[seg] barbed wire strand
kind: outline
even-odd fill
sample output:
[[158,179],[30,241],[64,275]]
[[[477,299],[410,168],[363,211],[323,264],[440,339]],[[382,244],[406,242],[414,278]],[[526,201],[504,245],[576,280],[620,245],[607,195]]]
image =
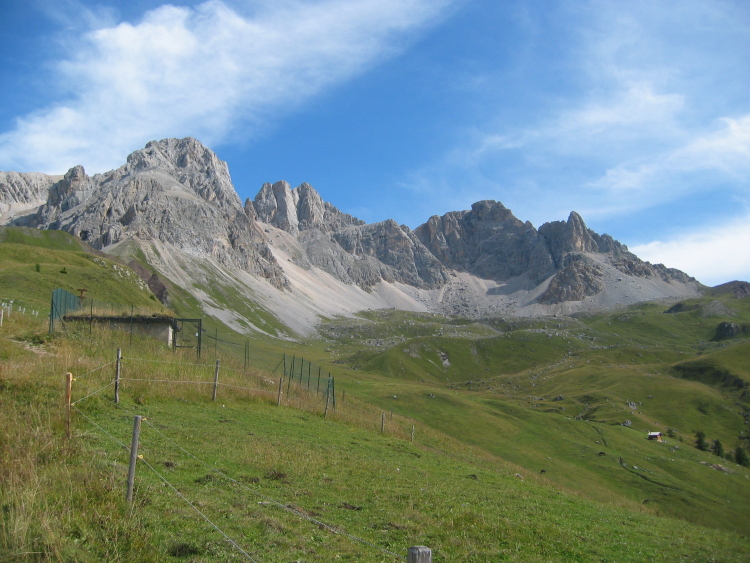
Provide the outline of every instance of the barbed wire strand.
[[76,378],[79,378],[84,377],[88,375],[115,363],[117,361],[115,360],[109,362],[91,370],[90,371],[80,375],[77,375]]
[[214,337],[207,333],[204,333],[203,336],[205,338],[213,339],[214,341],[223,343],[239,347],[241,346],[245,347],[245,343],[241,344],[222,339]]
[[229,542],[239,551],[244,555],[253,563],[259,563],[254,559],[243,549],[222,530],[215,524],[189,500],[164,477],[143,458],[139,459],[167,485],[171,488],[174,493],[176,494],[189,505],[207,522],[222,535]]
[[199,367],[213,367],[213,364],[203,364],[191,362],[175,362],[171,361],[159,360],[144,358],[129,358],[123,357],[122,360],[148,362],[165,364],[180,365],[192,366]]
[[[192,384],[208,384],[213,385],[214,381],[198,381],[176,380],[158,380],[143,378],[120,378],[120,381],[136,381],[157,383],[169,383]],[[217,382],[217,386],[221,386],[250,391],[269,394],[274,394],[274,391],[246,387],[233,385],[220,382]]]
[[196,384],[209,384],[213,385],[213,381],[198,381],[176,380],[158,380],[142,378],[120,378],[120,381],[133,381],[167,383],[173,383]]
[[239,386],[218,382],[217,386],[220,386],[237,389],[250,391],[274,395],[277,393],[274,391],[266,390],[251,388]]
[[222,370],[226,370],[233,371],[245,374],[249,374],[249,371],[244,369],[233,368],[228,366],[222,365],[220,366]]
[[[142,462],[166,484],[183,500],[189,505],[205,520],[221,534],[238,550],[242,553],[253,563],[258,563],[232,539],[216,525],[192,503],[146,461],[144,457],[139,457],[140,461]],[[73,405],[78,413],[128,451],[130,451],[130,447],[122,442],[94,421],[79,409]],[[146,419],[141,419],[152,427]],[[133,413],[127,409],[123,409],[130,413]]]
[[[405,559],[403,556],[353,535],[314,518],[300,511],[290,507],[273,499],[235,479],[216,468],[207,462],[199,458],[184,448],[166,435],[153,425],[150,421],[146,420],[146,424],[158,433],[166,440],[184,453],[215,472],[242,488],[264,499],[268,502],[282,509],[305,519],[325,528],[334,534],[343,535],[354,541],[358,542],[386,553],[401,559]],[[117,407],[130,413],[132,412],[118,404]]]
[[116,382],[112,381],[107,384],[99,389],[91,393],[90,393],[82,398],[75,401],[70,404],[74,405],[100,392],[107,388],[115,383]]
[[117,438],[94,421],[76,406],[73,403],[71,406],[82,416],[87,419],[90,423],[98,428],[125,449],[130,450],[130,446],[129,446],[122,442]]
[[[214,369],[215,364],[209,363],[204,364],[184,362],[175,362],[141,358],[127,358],[123,357],[122,360],[147,362],[177,365],[191,366],[195,367],[208,368]],[[227,370],[241,373],[248,374],[250,370],[240,369],[222,365],[220,370]]]

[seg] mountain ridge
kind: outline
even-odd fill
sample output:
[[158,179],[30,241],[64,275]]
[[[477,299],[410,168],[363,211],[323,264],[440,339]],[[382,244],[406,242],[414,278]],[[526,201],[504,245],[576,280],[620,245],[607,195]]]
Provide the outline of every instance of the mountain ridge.
[[[354,314],[359,309],[391,307],[469,316],[497,315],[534,316],[592,311],[654,299],[675,299],[698,295],[699,283],[681,271],[642,261],[614,238],[592,232],[574,210],[566,221],[553,221],[536,227],[515,217],[502,203],[490,200],[476,202],[471,209],[433,216],[413,230],[390,219],[370,224],[337,209],[306,182],[293,189],[286,181],[264,184],[254,198],[242,202],[232,184],[227,165],[199,141],[189,138],[149,142],[144,148],[133,152],[119,169],[88,177],[82,166],[74,166],[62,178],[35,174],[3,173],[0,177],[0,205],[6,223],[71,232],[101,251],[116,253],[138,247],[152,266],[208,304],[204,287],[217,277],[270,310],[295,331],[310,330],[321,316]],[[9,213],[23,207],[23,213]]]

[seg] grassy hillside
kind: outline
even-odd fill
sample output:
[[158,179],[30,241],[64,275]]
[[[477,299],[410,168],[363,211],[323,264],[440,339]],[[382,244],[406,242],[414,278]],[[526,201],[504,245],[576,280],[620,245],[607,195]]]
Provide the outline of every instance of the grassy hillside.
[[[125,353],[120,406],[114,404],[111,392],[112,356],[122,337],[102,331],[94,340],[59,336],[40,348],[25,346],[19,336],[45,328],[19,316],[4,326],[0,343],[6,355],[0,383],[3,458],[0,464],[0,559],[11,561],[212,561],[249,560],[227,538],[258,562],[333,561],[379,562],[403,560],[408,545],[430,545],[436,561],[683,561],[745,561],[750,555],[750,544],[744,536],[664,516],[655,505],[621,501],[597,502],[561,488],[548,478],[557,469],[550,463],[546,474],[518,465],[417,422],[414,443],[403,429],[413,422],[394,415],[383,435],[367,421],[379,412],[350,397],[340,398],[337,412],[324,419],[319,399],[294,389],[278,408],[274,396],[235,387],[260,388],[270,374],[252,370],[245,372],[229,357],[223,357],[219,401],[211,401],[210,386],[137,382],[141,378],[212,381],[213,362],[182,367],[174,362],[196,362],[138,337]],[[141,433],[134,505],[128,506],[123,498],[129,443],[134,413],[146,416]],[[71,439],[66,442],[60,402],[62,375],[68,369],[76,375]],[[608,451],[627,449],[626,429],[607,431]],[[562,437],[572,436],[591,424],[559,420]],[[444,394],[433,400],[449,410],[451,397]],[[679,452],[684,464],[694,461],[689,452]],[[428,395],[423,401],[426,413],[432,409]]]
[[[750,321],[750,300],[739,300],[732,296],[712,296],[685,302],[678,312],[666,313],[669,305],[647,304],[624,311],[574,319],[553,318],[532,320],[489,319],[473,322],[397,312],[368,313],[357,320],[335,320],[321,327],[327,349],[341,369],[339,387],[391,411],[415,418],[462,441],[537,472],[544,470],[545,478],[565,488],[602,501],[646,504],[662,513],[747,534],[750,524],[750,477],[744,468],[694,447],[696,431],[704,431],[709,441],[719,439],[727,450],[750,446],[746,420],[750,420],[750,398],[747,391],[749,341],[742,337],[715,342],[717,323],[727,320],[737,323]],[[674,433],[664,444],[645,440],[648,430]]]
[[[351,319],[326,319],[315,338],[289,342],[221,324],[234,310],[268,326],[271,336],[287,331],[260,306],[225,279],[200,286],[214,304],[207,315],[187,291],[172,283],[170,295],[178,315],[205,318],[204,367],[184,367],[173,362],[196,363],[194,351],[166,351],[153,342],[101,332],[46,336],[43,320],[15,315],[3,326],[0,342],[0,397],[4,428],[1,483],[3,514],[0,559],[160,561],[227,560],[242,555],[171,489],[172,485],[260,561],[391,561],[409,545],[428,544],[436,550],[436,561],[644,561],[745,561],[750,549],[750,470],[695,446],[696,432],[722,443],[725,451],[750,450],[750,401],[747,332],[720,338],[719,322],[750,325],[750,299],[719,291],[675,305],[653,303],[605,314],[567,318],[474,320],[396,311],[369,311]],[[162,310],[134,274],[118,263],[85,251],[79,242],[63,233],[43,235],[12,229],[0,246],[0,295],[46,308],[52,288],[88,288],[98,298]],[[202,380],[201,384],[124,383],[121,408],[113,407],[109,388],[81,402],[71,443],[61,443],[60,377],[68,369],[78,376],[112,361],[117,346],[133,361],[125,367],[140,378]],[[292,387],[281,408],[275,406],[279,372],[272,373],[284,354],[316,363],[336,377],[337,412],[323,420],[324,397]],[[170,484],[146,468],[139,471],[136,509],[127,509],[121,497],[127,455],[119,442],[128,443],[134,411],[148,417],[142,440],[144,457]],[[81,377],[75,384],[74,398],[82,398],[111,382],[111,366]],[[210,402],[213,360],[221,356],[223,384],[219,403]],[[647,431],[669,433],[664,443],[646,440]],[[250,373],[244,371],[244,343],[251,344]],[[387,413],[385,435],[379,434],[382,413]],[[416,442],[410,442],[411,424],[416,425]],[[230,391],[250,386],[258,392]]]
[[131,269],[110,259],[94,253],[81,241],[62,231],[43,231],[14,227],[4,227],[0,232],[0,298],[6,301],[12,299],[25,305],[48,313],[52,291],[58,288],[63,288],[77,295],[80,288],[86,289],[85,297],[98,301],[132,306],[144,312],[167,313],[166,309],[152,296],[147,287]]

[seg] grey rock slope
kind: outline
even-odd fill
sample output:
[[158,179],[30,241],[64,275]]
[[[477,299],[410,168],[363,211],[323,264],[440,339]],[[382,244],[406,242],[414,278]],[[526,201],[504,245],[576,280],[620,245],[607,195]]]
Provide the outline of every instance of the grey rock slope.
[[39,228],[64,230],[76,235],[96,248],[105,249],[128,238],[143,241],[160,241],[189,254],[210,256],[223,265],[240,269],[266,279],[277,288],[284,288],[286,280],[256,222],[248,216],[232,184],[226,164],[211,151],[192,138],[187,138],[182,140],[170,139],[150,143],[129,156],[126,164],[116,170],[89,177],[81,166],[72,167],[63,178],[50,187],[46,201],[35,214],[25,219],[27,225]]
[[127,244],[135,244],[155,266],[209,305],[205,289],[215,278],[236,286],[235,291],[259,302],[289,324],[302,317],[298,330],[313,324],[317,315],[348,314],[360,309],[383,306],[469,315],[501,314],[538,315],[591,310],[643,300],[695,295],[699,284],[682,272],[641,261],[613,238],[590,231],[575,211],[567,220],[547,223],[538,228],[517,218],[498,201],[479,201],[469,210],[434,216],[414,230],[390,220],[367,224],[324,201],[308,183],[293,189],[285,182],[264,184],[255,198],[242,203],[232,185],[226,163],[197,141],[190,138],[152,142],[131,154],[119,169],[89,177],[79,165],[60,178],[36,174],[0,173],[0,210],[25,209],[26,215],[7,213],[5,220],[40,228],[66,230],[105,252],[118,252]]
[[40,173],[34,173],[0,172],[0,220],[5,223],[15,219],[30,209],[35,209],[46,201],[50,187],[60,180],[61,176],[53,176]]

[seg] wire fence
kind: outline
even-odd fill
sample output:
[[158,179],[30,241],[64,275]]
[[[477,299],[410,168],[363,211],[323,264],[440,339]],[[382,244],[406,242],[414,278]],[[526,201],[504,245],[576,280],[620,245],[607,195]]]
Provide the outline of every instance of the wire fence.
[[[75,380],[98,372],[117,363],[117,373],[121,374],[126,371],[125,366],[132,371],[137,366],[143,367],[153,363],[162,364],[173,370],[181,370],[184,378],[185,370],[193,372],[187,375],[187,379],[157,379],[145,377],[117,377],[69,404],[81,416],[124,449],[131,450],[127,443],[114,435],[119,432],[106,429],[79,408],[79,404],[113,386],[125,382],[132,382],[142,384],[207,384],[220,385],[216,379],[220,364],[216,362],[214,381],[200,380],[196,376],[205,376],[205,371],[209,366],[205,364],[152,360],[144,358],[121,358],[101,365],[79,376]],[[231,484],[264,500],[258,506],[273,506],[330,532],[398,560],[406,558],[374,542],[349,533],[338,526],[332,525],[289,504],[281,502],[231,476],[226,472],[216,468],[217,462],[212,463],[198,457],[161,430],[157,421],[143,419],[149,429],[190,458],[224,478]],[[170,490],[187,504],[231,545],[249,561],[258,563],[254,557],[210,518],[192,501],[141,455],[138,459],[165,484]],[[222,383],[221,385],[229,389],[241,390],[268,396],[269,390],[256,387]],[[114,403],[117,409],[134,416],[136,413],[118,403]],[[300,393],[308,390],[296,380],[294,385]],[[256,376],[255,380],[265,380],[266,384],[275,384],[274,380]],[[149,442],[151,452],[157,451],[154,443]],[[137,393],[143,389],[134,389]],[[297,405],[287,402],[292,407]]]
[[244,397],[293,408],[351,423],[360,427],[403,439],[415,440],[415,421],[410,417],[383,411],[337,389],[335,377],[312,362],[285,354],[271,373],[253,368],[243,369],[233,367],[229,361],[202,362],[178,361],[123,356],[90,369],[75,378],[85,380],[107,368],[111,369],[111,380],[101,380],[98,387],[87,383],[84,397],[77,399],[75,403],[114,387],[113,396],[116,401],[120,390],[127,390],[134,397],[145,397],[153,395],[175,396],[171,386],[183,387],[182,398],[210,398],[214,401],[228,393],[235,398]]

